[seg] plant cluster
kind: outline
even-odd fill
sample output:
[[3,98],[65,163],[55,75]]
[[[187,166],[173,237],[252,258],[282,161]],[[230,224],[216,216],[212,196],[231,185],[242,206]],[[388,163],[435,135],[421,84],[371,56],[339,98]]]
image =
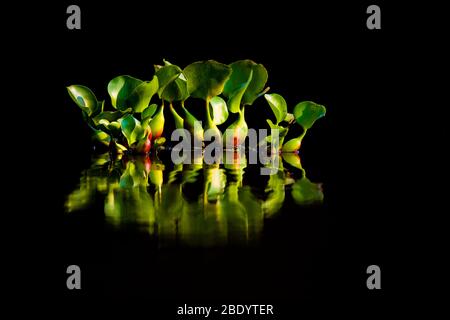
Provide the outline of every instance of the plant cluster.
[[[167,104],[177,129],[185,129],[198,141],[205,141],[204,133],[208,132],[216,140],[226,142],[231,140],[235,147],[241,145],[247,137],[248,127],[245,118],[246,107],[252,105],[259,97],[264,96],[275,117],[275,123],[268,118],[267,123],[272,130],[279,130],[279,152],[295,152],[299,150],[302,139],[317,119],[325,115],[326,111],[324,106],[308,101],[298,103],[288,113],[288,105],[282,96],[275,93],[269,94],[267,85],[268,73],[264,66],[249,60],[240,60],[227,65],[211,60],[194,62],[183,69],[165,60],[163,65],[155,65],[155,73],[152,79],[147,81],[140,80],[128,75],[121,75],[111,80],[106,88],[110,97],[110,104],[98,100],[95,94],[87,87],[80,85],[72,85],[67,88],[70,96],[81,110],[84,119],[93,131],[93,137],[99,142],[108,146],[113,153],[127,152],[141,154],[149,153],[151,149],[163,145],[166,139],[163,135],[165,120],[164,109]],[[189,111],[188,98],[204,100],[205,110],[203,119],[198,119]],[[303,129],[302,134],[286,142],[283,142],[289,129],[293,124],[300,125]],[[217,126],[226,123],[230,113],[237,113],[237,118],[223,133]],[[203,126],[196,125],[198,120],[202,120]],[[271,135],[266,139],[271,142]]]

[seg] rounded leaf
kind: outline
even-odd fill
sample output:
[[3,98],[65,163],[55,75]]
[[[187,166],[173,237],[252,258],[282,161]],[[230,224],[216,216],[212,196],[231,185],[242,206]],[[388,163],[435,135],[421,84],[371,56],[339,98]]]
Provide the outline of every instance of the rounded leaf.
[[121,119],[120,124],[122,131],[123,135],[126,137],[129,146],[143,139],[145,135],[145,131],[142,127],[139,121],[131,115],[128,115]]
[[277,124],[284,120],[286,118],[287,114],[287,105],[285,99],[280,95],[275,93],[273,94],[265,94],[264,96],[272,110],[276,118],[277,122]]
[[297,104],[294,108],[294,116],[298,124],[299,124],[305,129],[311,128],[315,121],[321,117],[325,116],[326,112],[326,108],[322,105],[320,105],[310,101],[305,101]]
[[68,92],[73,101],[89,116],[95,115],[97,112],[101,111],[102,104],[98,102],[98,101],[94,93],[87,87],[79,85],[72,85],[67,88]]
[[209,60],[207,61],[201,61],[193,63],[187,66],[183,72],[187,80],[187,86],[189,94],[193,97],[207,100],[222,93],[225,84],[231,73],[231,67],[213,60]]
[[160,66],[157,71],[156,74],[160,82],[160,87],[158,91],[158,94],[160,98],[169,102],[186,100],[189,95],[187,88],[187,83],[182,71],[178,66],[170,64],[168,61],[164,60],[165,66]]
[[111,98],[111,102],[114,107],[119,110],[124,111],[130,108],[137,112],[142,112],[148,105],[153,95],[157,92],[159,84],[157,76],[150,81],[145,81],[145,82],[130,76],[125,75],[123,76],[119,76],[111,80],[108,85],[108,92]]
[[230,64],[232,71],[230,77],[226,83],[224,89],[224,95],[229,98],[236,94],[236,92],[242,90],[244,84],[246,84],[241,97],[239,103],[245,105],[251,105],[258,97],[264,93],[264,88],[268,78],[268,72],[262,64],[257,64],[251,60],[241,60]]
[[140,113],[149,105],[150,101],[153,96],[158,90],[158,79],[155,75],[151,81],[147,81],[143,82],[133,90],[131,94],[126,101],[126,105],[134,110],[134,112]]

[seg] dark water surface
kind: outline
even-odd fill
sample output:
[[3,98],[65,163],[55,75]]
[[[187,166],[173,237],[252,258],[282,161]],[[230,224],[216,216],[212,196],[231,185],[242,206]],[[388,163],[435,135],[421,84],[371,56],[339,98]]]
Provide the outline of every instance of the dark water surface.
[[311,289],[313,268],[328,243],[327,232],[329,221],[324,203],[326,186],[310,181],[296,154],[286,154],[272,176],[260,175],[261,165],[248,165],[245,157],[236,157],[233,164],[207,165],[202,163],[174,165],[166,155],[146,157],[124,157],[112,161],[107,154],[93,155],[90,166],[82,170],[78,185],[66,196],[64,220],[64,238],[70,249],[66,259],[79,262],[86,275],[85,288],[88,293],[108,297],[144,296],[166,299],[232,299],[278,299],[290,295],[291,289]]

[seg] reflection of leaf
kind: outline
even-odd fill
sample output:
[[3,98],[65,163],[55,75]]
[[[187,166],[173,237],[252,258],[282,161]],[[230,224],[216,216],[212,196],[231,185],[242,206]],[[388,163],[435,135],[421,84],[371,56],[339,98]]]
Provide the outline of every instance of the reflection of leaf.
[[299,124],[306,130],[312,127],[312,126],[316,120],[326,115],[326,108],[323,106],[310,101],[305,101],[297,104],[294,108],[294,116],[298,124]]
[[277,213],[281,208],[284,202],[285,198],[285,176],[283,170],[279,170],[277,173],[269,176],[269,180],[267,186],[265,190],[268,195],[267,199],[263,202],[262,207],[264,212],[266,216],[270,217]]
[[282,159],[288,163],[290,165],[296,168],[302,170],[300,171],[304,172],[304,169],[302,168],[300,156],[298,154],[292,153],[282,153]]
[[295,202],[300,205],[306,205],[318,202],[322,202],[324,197],[321,186],[321,184],[309,182],[311,181],[308,178],[304,177],[295,182],[292,188],[292,196]]
[[208,201],[212,202],[218,200],[219,196],[223,194],[226,182],[226,177],[223,169],[219,169],[218,167],[209,168],[205,169],[204,173],[205,185],[205,189]]

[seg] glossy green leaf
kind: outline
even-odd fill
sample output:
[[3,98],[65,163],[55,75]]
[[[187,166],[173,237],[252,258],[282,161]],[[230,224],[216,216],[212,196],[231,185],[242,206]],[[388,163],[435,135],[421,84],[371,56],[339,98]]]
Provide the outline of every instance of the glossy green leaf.
[[152,97],[158,91],[158,78],[154,77],[151,81],[142,81],[133,77],[125,75],[126,76],[119,76],[111,80],[108,85],[108,92],[111,98],[112,105],[117,109],[123,111],[128,110],[126,109],[131,108],[136,112],[142,112],[148,105]]
[[107,89],[110,96],[113,107],[119,110],[123,110],[127,108],[126,103],[127,98],[130,96],[132,91],[142,83],[142,81],[133,77],[126,75],[116,77],[109,82]]
[[187,79],[187,85],[189,94],[195,98],[200,98],[206,100],[210,99],[222,93],[225,84],[231,73],[231,67],[213,60],[209,60],[207,61],[201,61],[193,63],[187,66],[183,72]]
[[253,64],[253,73],[252,80],[249,85],[244,95],[243,100],[243,105],[252,105],[255,100],[269,90],[269,88],[265,88],[266,83],[268,79],[268,73],[265,67],[261,64]]
[[153,95],[157,93],[158,89],[158,77],[153,77],[152,81],[147,81],[143,82],[133,90],[131,94],[127,100],[126,104],[134,110],[134,112],[140,113],[148,106]]
[[243,83],[238,87],[236,89],[233,93],[230,94],[228,102],[230,112],[236,113],[240,111],[242,103],[242,99],[252,79],[253,73],[251,69],[247,80],[247,81]]
[[226,102],[220,97],[216,96],[217,97],[213,97],[210,101],[210,105],[212,109],[211,111],[212,115],[213,122],[217,125],[224,123],[227,119],[229,115]]
[[100,142],[101,143],[105,145],[109,145],[110,139],[110,135],[100,130],[96,130],[93,135],[93,139]]
[[[264,87],[267,81],[268,77],[267,71],[263,65],[254,62],[250,60],[241,60],[230,64],[232,71],[230,77],[226,83],[224,89],[224,95],[229,98],[236,95],[238,91],[243,91],[240,93],[239,104],[246,105],[251,105],[255,99],[265,92]],[[246,89],[243,89],[244,85]]]
[[189,95],[187,88],[187,83],[181,69],[177,66],[171,64],[165,60],[164,61],[165,65],[158,68],[156,72],[156,76],[160,79],[160,87],[158,91],[160,98],[164,100],[169,102],[186,100]]
[[295,152],[299,150],[301,145],[302,137],[303,136],[291,139],[284,144],[283,144],[282,148],[282,152]]
[[94,93],[88,88],[84,86],[78,85],[73,85],[68,87],[67,88],[68,92],[73,101],[90,117],[96,114],[101,111],[103,104],[98,101]]
[[187,81],[182,79],[182,74],[180,74],[180,76],[167,86],[162,95],[162,98],[166,101],[170,102],[177,101],[182,101],[186,100],[189,96],[189,94],[187,88]]
[[295,202],[300,205],[306,205],[318,202],[323,202],[324,196],[321,186],[321,184],[313,183],[307,178],[303,177],[294,183],[292,190],[292,196]]
[[126,115],[121,121],[121,126],[123,135],[125,136],[128,141],[129,145],[131,145],[131,144],[136,141],[131,142],[131,137],[132,133],[136,127],[137,121],[132,115]]
[[105,111],[100,113],[94,117],[92,119],[95,124],[98,125],[100,120],[106,120],[110,122],[118,120],[119,118],[123,116],[123,113],[120,111],[113,111],[115,112],[109,111]]
[[145,131],[142,127],[139,121],[131,115],[127,115],[122,119],[120,123],[123,135],[125,136],[128,142],[129,146],[130,146],[139,141],[143,139],[145,135]]
[[275,93],[273,94],[265,94],[264,96],[272,110],[276,118],[277,122],[277,124],[284,120],[286,118],[287,114],[287,104],[285,100],[281,95]]
[[142,125],[145,127],[151,119],[152,115],[153,116],[157,109],[157,104],[152,104],[146,108],[142,113],[141,115]]
[[298,124],[299,124],[305,129],[311,128],[315,121],[321,117],[325,116],[326,112],[326,108],[322,105],[320,105],[310,101],[305,101],[297,104],[294,108],[294,116]]
[[161,99],[162,95],[167,86],[178,78],[182,71],[178,66],[172,65],[166,65],[164,66],[160,66],[156,72],[156,76],[157,76],[159,81],[159,85],[158,94]]

